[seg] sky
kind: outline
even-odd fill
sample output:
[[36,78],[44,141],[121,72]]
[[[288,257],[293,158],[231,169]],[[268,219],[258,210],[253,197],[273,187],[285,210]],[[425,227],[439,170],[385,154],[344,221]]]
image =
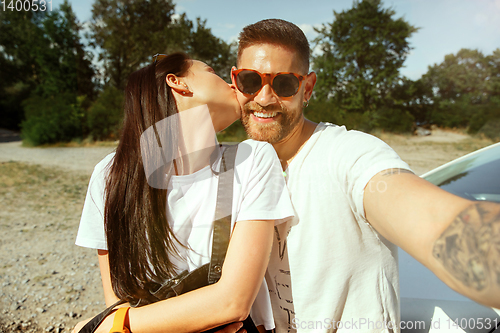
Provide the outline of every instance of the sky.
[[[447,54],[455,54],[462,48],[478,49],[486,55],[491,54],[495,49],[500,48],[500,0],[382,0],[383,8],[392,8],[395,12],[394,18],[402,18],[414,26],[420,28],[409,40],[413,49],[407,58],[401,71],[403,75],[415,80],[427,72],[429,66],[442,62]],[[228,42],[236,40],[241,29],[247,25],[268,18],[280,18],[298,24],[311,42],[316,36],[314,28],[334,21],[333,11],[340,12],[352,8],[353,0],[255,0],[251,1],[225,0],[174,0],[176,7],[176,13],[186,13],[188,18],[194,21],[198,16],[205,20],[214,35]],[[81,23],[90,20],[93,1],[79,0],[70,0],[74,11]],[[52,0],[55,9],[64,0]]]

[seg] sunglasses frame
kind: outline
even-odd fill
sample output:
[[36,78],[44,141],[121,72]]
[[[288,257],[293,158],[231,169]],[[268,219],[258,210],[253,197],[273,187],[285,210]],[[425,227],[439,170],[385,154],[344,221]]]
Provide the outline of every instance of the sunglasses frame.
[[152,56],[152,63],[156,64],[156,62],[161,60],[162,59],[163,59],[169,55],[164,54],[160,54],[158,53]]
[[[296,73],[290,72],[279,72],[274,74],[268,73],[261,73],[258,71],[251,69],[232,69],[232,76],[236,87],[239,91],[245,95],[253,96],[258,94],[267,83],[276,95],[281,98],[290,98],[296,95],[300,89],[302,82],[306,77],[308,75],[301,75]],[[273,82],[276,77],[280,75],[284,75],[286,74],[290,74],[294,76],[298,79],[299,83],[297,90],[295,93],[289,96],[280,96],[275,90],[273,86]],[[249,71],[253,72],[257,74],[261,77],[261,81],[262,83],[260,88],[254,93],[250,94],[242,91],[238,86],[237,81],[237,76],[243,71]]]

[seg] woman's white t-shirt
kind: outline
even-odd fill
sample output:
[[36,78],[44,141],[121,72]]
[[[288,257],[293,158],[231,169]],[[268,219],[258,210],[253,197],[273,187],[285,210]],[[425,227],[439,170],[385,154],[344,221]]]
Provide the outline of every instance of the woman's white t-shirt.
[[[213,223],[217,198],[218,178],[212,170],[210,165],[192,174],[184,176],[171,176],[167,192],[167,218],[176,236],[186,247],[177,245],[180,258],[170,257],[180,272],[184,270],[191,271],[209,262],[211,253]],[[280,163],[272,146],[267,143],[251,140],[240,143],[236,155],[233,186],[232,229],[237,221],[256,220],[276,220],[275,224],[280,224],[295,215],[284,180]],[[104,195],[106,175],[113,160],[114,152],[105,157],[95,168],[90,181],[75,245],[97,249],[107,249],[104,227]],[[264,280],[251,311],[251,316],[256,325],[263,325],[268,329],[272,329],[274,324],[267,286]],[[213,167],[217,172],[220,165],[220,155]]]

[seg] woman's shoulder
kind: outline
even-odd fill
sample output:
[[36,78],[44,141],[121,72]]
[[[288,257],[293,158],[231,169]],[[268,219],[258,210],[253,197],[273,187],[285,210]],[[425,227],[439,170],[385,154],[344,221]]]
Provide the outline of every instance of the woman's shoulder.
[[115,156],[115,152],[112,152],[106,156],[99,162],[95,165],[93,173],[93,177],[100,175],[104,176],[109,170],[113,162]]
[[254,167],[262,168],[266,168],[278,161],[278,157],[272,145],[266,142],[259,141],[248,139],[238,144],[238,147],[236,157],[236,166],[243,167],[256,168]]
[[104,157],[101,161],[96,164],[95,168],[103,168],[105,167],[112,162],[115,156],[116,152],[112,152],[110,153]]

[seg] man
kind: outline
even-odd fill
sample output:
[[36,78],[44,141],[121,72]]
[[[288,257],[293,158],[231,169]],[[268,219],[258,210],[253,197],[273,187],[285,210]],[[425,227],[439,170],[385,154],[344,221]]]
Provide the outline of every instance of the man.
[[399,332],[399,289],[396,246],[400,246],[426,266],[451,287],[464,295],[489,306],[500,308],[500,205],[485,202],[476,203],[451,195],[413,174],[392,149],[375,137],[329,124],[316,124],[304,118],[302,111],[311,97],[316,80],[315,72],[309,73],[309,44],[301,30],[294,23],[273,19],[259,22],[244,28],[240,35],[237,68],[233,68],[232,77],[242,109],[242,122],[250,138],[271,142],[280,158],[298,220],[284,228],[276,227],[276,238],[266,279],[270,290],[277,332],[302,331],[319,332],[351,330],[356,331]]

